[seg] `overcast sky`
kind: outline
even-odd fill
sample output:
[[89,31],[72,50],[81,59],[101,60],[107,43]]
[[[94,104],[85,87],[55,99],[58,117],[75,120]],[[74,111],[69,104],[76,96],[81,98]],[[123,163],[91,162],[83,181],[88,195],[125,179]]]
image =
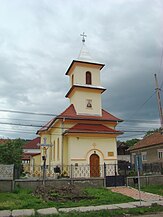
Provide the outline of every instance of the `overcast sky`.
[[[69,100],[64,97],[69,88],[69,77],[65,76],[65,72],[69,66],[72,60],[78,57],[82,45],[80,35],[83,31],[87,34],[86,45],[92,57],[97,61],[106,64],[101,74],[102,85],[108,89],[103,95],[103,108],[118,117],[124,119],[124,123],[119,125],[119,129],[127,131],[132,130],[136,132],[131,133],[127,132],[121,139],[126,139],[143,136],[143,132],[139,132],[159,127],[159,115],[155,93],[154,73],[157,73],[160,87],[163,81],[163,68],[161,62],[161,58],[163,46],[163,0],[82,0],[78,1],[74,0],[11,0],[0,0],[0,110],[12,110],[58,114],[64,110],[69,104]],[[0,137],[5,137],[14,138],[18,137],[25,138],[34,138],[36,133],[37,127],[24,127],[13,125],[8,125],[5,123],[41,125],[52,118],[49,116],[29,115],[0,111]]]

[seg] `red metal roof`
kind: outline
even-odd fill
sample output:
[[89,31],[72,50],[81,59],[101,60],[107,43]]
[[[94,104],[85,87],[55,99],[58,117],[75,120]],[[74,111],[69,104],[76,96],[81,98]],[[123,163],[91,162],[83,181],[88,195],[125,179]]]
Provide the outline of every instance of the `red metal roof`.
[[163,135],[161,133],[157,132],[156,132],[152,134],[143,138],[142,140],[137,143],[132,147],[128,150],[132,150],[130,151],[135,150],[139,149],[153,146],[163,144]]
[[38,145],[41,141],[40,137],[38,137],[34,139],[25,144],[23,148],[26,149],[40,149],[40,147]]
[[122,132],[115,130],[111,128],[105,126],[101,124],[76,124],[76,125],[65,131],[65,133],[92,133],[107,134],[121,134]]
[[64,119],[73,120],[84,120],[101,121],[118,122],[124,121],[114,116],[108,112],[103,109],[102,110],[102,116],[88,115],[79,115],[77,114],[73,104],[71,104],[68,108],[55,118],[51,119],[46,125],[39,130],[38,131],[37,133],[43,131],[47,130],[51,127],[55,120],[59,119],[63,119],[64,117]]
[[58,118],[76,119],[91,120],[111,121],[116,122],[114,121],[118,122],[116,121],[123,121],[119,119],[109,113],[103,109],[102,110],[102,116],[88,115],[77,115],[77,114],[73,105],[72,103],[67,109],[58,116]]

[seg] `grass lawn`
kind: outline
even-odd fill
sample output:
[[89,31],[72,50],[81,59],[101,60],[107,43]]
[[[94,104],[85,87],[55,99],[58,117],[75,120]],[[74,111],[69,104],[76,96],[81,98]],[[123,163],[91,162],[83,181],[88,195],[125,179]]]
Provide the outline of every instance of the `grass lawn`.
[[149,186],[145,186],[141,187],[141,190],[151,193],[157,194],[163,196],[163,185],[147,185]]
[[83,199],[79,201],[74,201],[58,202],[50,201],[46,202],[41,199],[36,197],[37,196],[33,196],[31,191],[29,190],[23,189],[19,189],[13,193],[0,193],[0,210],[9,209],[9,210],[18,209],[25,209],[32,208],[37,209],[51,207],[61,208],[64,207],[88,206],[93,205],[102,205],[107,204],[122,203],[134,201],[134,199],[127,197],[117,193],[114,193],[107,189],[101,188],[86,188],[85,191],[86,191],[88,195],[93,197],[93,199]]

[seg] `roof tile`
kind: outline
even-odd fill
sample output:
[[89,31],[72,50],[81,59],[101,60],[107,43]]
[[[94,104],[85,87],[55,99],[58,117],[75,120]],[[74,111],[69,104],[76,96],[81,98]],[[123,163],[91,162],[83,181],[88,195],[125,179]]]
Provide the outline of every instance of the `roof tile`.
[[161,133],[157,132],[156,132],[152,134],[143,138],[142,140],[137,143],[132,147],[128,150],[132,150],[130,151],[134,150],[144,148],[153,146],[161,144],[163,144],[163,135]]
[[48,123],[39,130],[38,131],[37,133],[43,131],[47,130],[52,126],[55,121],[55,120],[59,119],[63,119],[63,118],[71,120],[91,120],[106,121],[121,122],[122,120],[114,116],[108,112],[103,109],[102,110],[102,116],[88,115],[84,114],[86,115],[79,115],[77,114],[73,104],[71,104],[68,108],[55,118],[51,119]]
[[121,134],[122,132],[115,130],[111,128],[105,126],[101,124],[76,124],[76,125],[65,131],[65,133],[93,133],[108,134]]
[[40,137],[38,137],[34,139],[25,144],[23,148],[26,149],[40,149],[40,146],[39,148],[38,143],[42,142],[41,141]]

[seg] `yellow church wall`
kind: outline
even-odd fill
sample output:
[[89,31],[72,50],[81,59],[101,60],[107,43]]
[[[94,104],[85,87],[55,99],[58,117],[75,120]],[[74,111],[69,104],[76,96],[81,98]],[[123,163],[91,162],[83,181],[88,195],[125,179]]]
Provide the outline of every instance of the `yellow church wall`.
[[[44,149],[45,148],[41,147],[41,156],[45,155],[45,152],[46,152],[46,164],[50,166],[53,165],[61,165],[62,163],[62,129],[62,121],[60,120],[55,123],[54,124],[49,130],[42,133],[41,134],[41,143],[42,145],[44,141],[43,138],[45,137],[47,138],[46,142],[48,143],[46,144],[50,144],[50,148],[49,146],[46,151]],[[43,164],[42,158],[41,160],[41,164]],[[53,169],[53,168],[54,167],[50,168]]]
[[[77,90],[75,94],[72,96],[70,100],[71,104],[74,104],[77,114],[85,114],[96,115],[100,115],[101,117],[101,94],[99,93],[89,91],[85,92],[86,91]],[[88,108],[87,105],[87,100],[92,100],[92,108]]]
[[[85,164],[83,165],[89,164],[89,160],[90,156],[96,152],[97,156],[98,154],[100,158],[100,164],[107,163],[116,163],[117,161],[116,141],[116,139],[114,138],[103,137],[99,137],[73,136],[68,136],[68,164],[73,164],[77,163],[80,165]],[[113,156],[108,156],[108,152],[113,153]]]
[[92,85],[99,86],[101,85],[100,78],[100,70],[96,68],[88,67],[87,65],[87,68],[86,68],[82,66],[76,66],[73,72],[70,77],[70,85],[72,85],[72,76],[72,74],[74,78],[73,79],[74,82],[73,83],[76,84],[81,84],[85,85],[86,83],[86,72],[89,71],[91,72],[92,76]]
[[41,161],[41,155],[39,154],[34,156],[33,155],[34,162],[35,160],[35,165],[40,165]]

